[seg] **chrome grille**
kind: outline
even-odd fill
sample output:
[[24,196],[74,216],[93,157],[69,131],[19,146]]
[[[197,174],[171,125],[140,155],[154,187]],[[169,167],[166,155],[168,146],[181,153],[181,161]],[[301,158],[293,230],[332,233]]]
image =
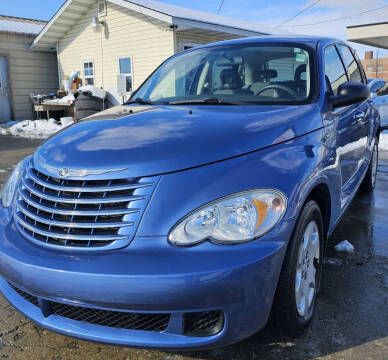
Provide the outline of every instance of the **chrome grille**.
[[22,178],[19,188],[16,210],[14,214],[17,226],[22,233],[33,242],[52,247],[85,249],[102,248],[117,248],[127,245],[133,237],[141,217],[156,183],[156,178],[142,178],[95,180],[73,180],[56,178],[42,173],[31,167],[27,167],[26,172]]

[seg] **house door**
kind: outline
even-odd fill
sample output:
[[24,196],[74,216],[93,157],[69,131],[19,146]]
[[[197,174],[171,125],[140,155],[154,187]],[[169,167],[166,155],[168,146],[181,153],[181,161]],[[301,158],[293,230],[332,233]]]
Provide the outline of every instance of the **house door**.
[[6,57],[0,57],[0,123],[10,121],[11,119],[11,113],[10,94],[10,90],[8,72],[8,65]]

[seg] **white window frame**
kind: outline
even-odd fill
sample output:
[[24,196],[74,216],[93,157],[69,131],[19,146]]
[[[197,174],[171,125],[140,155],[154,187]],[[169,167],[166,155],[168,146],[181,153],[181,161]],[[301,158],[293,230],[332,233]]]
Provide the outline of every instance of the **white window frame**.
[[[82,64],[83,73],[84,81],[88,81],[88,84],[91,85],[89,82],[89,79],[93,79],[93,86],[96,86],[95,77],[95,71],[94,60],[84,60]],[[93,75],[86,75],[85,72],[85,64],[88,63],[92,63],[92,65]]]
[[[133,57],[131,56],[123,56],[118,58],[118,70],[120,75],[124,75],[131,78],[131,83],[132,87],[130,91],[127,91],[127,94],[129,94],[133,92],[134,83],[133,73]],[[120,59],[126,59],[129,58],[130,60],[131,72],[129,73],[121,73],[120,66]]]

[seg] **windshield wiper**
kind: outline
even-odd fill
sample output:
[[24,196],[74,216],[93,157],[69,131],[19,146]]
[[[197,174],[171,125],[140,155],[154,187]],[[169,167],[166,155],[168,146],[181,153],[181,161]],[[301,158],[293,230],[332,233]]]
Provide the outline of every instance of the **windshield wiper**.
[[216,97],[210,97],[202,99],[185,100],[179,101],[169,102],[170,105],[190,105],[190,104],[194,105],[198,104],[213,105],[238,105],[238,104],[231,102],[222,100]]
[[135,98],[137,99],[129,100],[128,101],[124,103],[124,105],[137,103],[138,104],[147,105],[151,105],[155,104],[151,101],[140,98]]

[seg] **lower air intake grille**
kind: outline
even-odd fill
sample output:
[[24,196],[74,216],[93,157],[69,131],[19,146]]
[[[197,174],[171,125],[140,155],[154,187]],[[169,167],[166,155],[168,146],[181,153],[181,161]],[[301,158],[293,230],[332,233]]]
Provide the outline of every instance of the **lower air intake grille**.
[[170,319],[170,314],[156,314],[134,313],[123,312],[103,310],[89,308],[69,305],[55,302],[50,302],[51,310],[55,315],[78,321],[104,326],[123,329],[132,330],[155,331],[160,332],[166,330]]
[[39,307],[38,298],[25,292],[17,288],[11,284],[9,284],[13,289],[15,291],[26,300],[32,304],[38,307]]
[[202,337],[214,335],[218,333],[222,330],[224,323],[224,317],[222,312],[218,311],[211,311],[209,312],[204,312],[188,313],[184,315],[184,331],[185,335],[192,336]]

